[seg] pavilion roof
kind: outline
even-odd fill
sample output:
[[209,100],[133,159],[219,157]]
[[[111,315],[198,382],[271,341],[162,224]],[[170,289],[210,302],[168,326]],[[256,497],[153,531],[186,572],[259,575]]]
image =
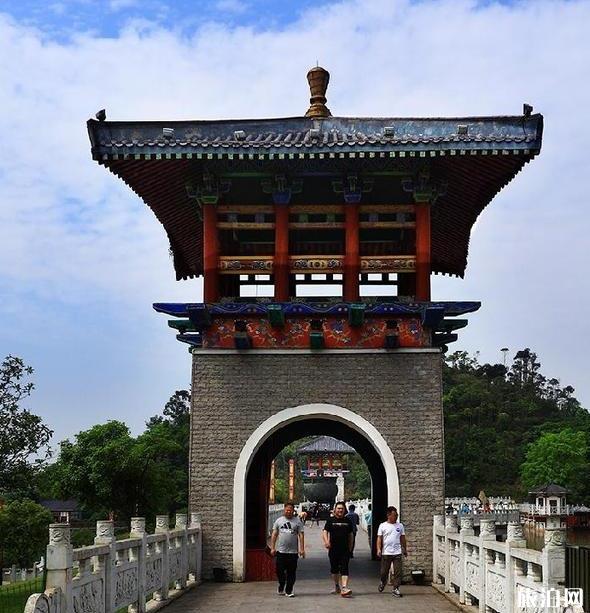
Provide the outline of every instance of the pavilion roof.
[[547,483],[529,491],[529,494],[532,495],[561,496],[567,494],[567,489],[559,485],[552,483]]
[[316,453],[330,453],[351,454],[356,453],[355,449],[346,443],[330,436],[321,436],[297,448],[297,454],[302,455]]
[[177,279],[202,275],[202,223],[196,205],[187,192],[187,185],[212,167],[217,174],[233,173],[244,194],[257,194],[243,182],[244,176],[255,173],[298,175],[302,170],[339,175],[343,172],[376,173],[382,182],[400,182],[399,168],[410,174],[427,164],[432,180],[445,185],[432,210],[432,272],[463,276],[466,267],[470,231],[479,214],[497,193],[541,150],[543,116],[535,115],[451,118],[345,118],[341,117],[202,121],[119,122],[88,120],[93,158],[127,183],[151,208],[165,228],[170,241]]

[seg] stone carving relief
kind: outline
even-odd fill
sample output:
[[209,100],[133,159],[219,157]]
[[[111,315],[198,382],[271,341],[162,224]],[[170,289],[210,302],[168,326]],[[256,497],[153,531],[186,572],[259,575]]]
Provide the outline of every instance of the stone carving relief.
[[465,590],[470,594],[475,597],[479,597],[479,569],[478,565],[471,563],[466,563],[465,582]]
[[437,558],[437,572],[441,577],[445,577],[446,565],[445,566],[444,551],[443,553],[438,555]]
[[70,545],[70,529],[69,525],[57,524],[51,524],[49,527],[49,545]]
[[162,581],[162,560],[163,559],[159,558],[154,560],[148,560],[146,564],[146,592],[150,592],[161,587]]
[[181,566],[181,551],[170,551],[169,562],[169,575],[170,579],[179,579],[182,573]]
[[457,516],[453,515],[449,515],[445,517],[445,527],[448,529],[456,531],[458,526],[457,521]]
[[97,523],[96,536],[99,538],[110,538],[114,539],[115,534],[114,533],[114,522],[109,520],[105,521],[98,521]]
[[459,586],[461,582],[461,562],[459,557],[452,555],[450,558],[450,576],[451,582]]
[[[515,610],[518,613],[546,613],[544,605],[545,600],[542,593],[532,591],[527,587],[520,584],[516,584],[515,603],[516,601]],[[518,606],[522,603],[526,603],[527,606]],[[530,597],[530,603],[526,599],[527,595]]]
[[186,528],[188,524],[188,518],[187,514],[182,514],[178,513],[180,514],[176,514],[175,527],[178,528]]
[[25,606],[25,613],[50,613],[50,606],[49,601],[44,593],[42,594],[34,594],[29,597]]
[[146,533],[146,522],[145,518],[132,518],[130,523],[131,527],[131,533],[135,535],[142,535]]
[[118,607],[128,604],[137,600],[138,594],[138,572],[136,567],[117,572],[115,604]]
[[156,529],[159,530],[168,530],[169,528],[169,517],[166,515],[160,515],[156,516]]
[[474,524],[474,520],[473,516],[467,515],[461,517],[460,524],[461,530],[469,530],[469,531],[473,530]]
[[486,579],[486,605],[491,606],[494,610],[502,612],[507,610],[506,609],[505,578],[495,573],[488,572]]
[[86,583],[78,588],[74,588],[72,597],[74,613],[100,613],[104,611],[104,593],[102,580]]
[[484,520],[482,519],[480,523],[480,536],[488,538],[495,538],[495,522],[491,520]]
[[544,535],[544,542],[545,546],[550,546],[561,547],[565,545],[566,539],[566,535],[565,530],[560,528],[550,529],[546,528]]
[[507,528],[507,541],[524,540],[525,538],[523,530],[523,526],[518,522],[509,522]]

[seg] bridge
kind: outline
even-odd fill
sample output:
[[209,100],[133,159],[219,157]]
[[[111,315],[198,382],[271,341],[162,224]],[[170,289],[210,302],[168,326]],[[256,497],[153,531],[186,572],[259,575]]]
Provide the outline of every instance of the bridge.
[[366,532],[359,532],[354,558],[351,562],[350,573],[350,585],[353,590],[354,603],[329,593],[332,587],[326,552],[321,541],[321,527],[306,527],[306,558],[299,561],[294,600],[276,594],[276,583],[271,581],[246,583],[205,583],[171,605],[165,613],[187,613],[198,612],[217,613],[235,611],[242,613],[291,612],[313,613],[331,611],[351,610],[351,603],[355,613],[370,613],[394,606],[398,613],[456,612],[457,608],[429,585],[420,586],[412,585],[402,586],[403,598],[391,602],[393,598],[389,590],[377,593],[379,563],[371,560]]

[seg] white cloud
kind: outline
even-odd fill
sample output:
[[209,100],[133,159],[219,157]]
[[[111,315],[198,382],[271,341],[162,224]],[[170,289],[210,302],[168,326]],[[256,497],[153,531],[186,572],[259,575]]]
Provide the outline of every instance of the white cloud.
[[[587,318],[575,316],[589,299],[587,240],[590,215],[587,202],[585,151],[590,134],[584,112],[590,105],[590,87],[583,78],[590,58],[586,24],[590,22],[589,2],[530,1],[509,6],[452,0],[415,3],[399,0],[357,1],[316,8],[288,27],[264,31],[210,24],[187,36],[147,23],[130,25],[114,39],[80,34],[70,42],[50,42],[37,31],[0,16],[0,288],[5,289],[0,314],[20,314],[26,324],[4,319],[0,339],[50,352],[29,317],[40,316],[47,334],[60,334],[64,343],[80,341],[59,317],[57,304],[84,315],[108,312],[117,326],[130,320],[155,330],[149,303],[169,299],[196,300],[196,282],[175,284],[165,234],[149,210],[118,180],[91,161],[84,121],[104,106],[110,119],[204,118],[300,115],[306,110],[309,96],[304,74],[318,59],[332,74],[328,103],[334,115],[426,115],[518,114],[525,100],[546,115],[545,149],[483,213],[473,239],[466,281],[436,280],[437,297],[483,299],[484,308],[460,334],[462,346],[483,350],[484,359],[501,359],[495,346],[532,346],[540,352],[548,372],[577,387],[583,399],[590,405],[584,342],[590,332]],[[154,353],[127,382],[144,408],[152,386],[139,386],[133,379],[151,380],[160,362]],[[188,360],[168,333],[166,356],[176,351],[178,367],[188,379]],[[152,341],[130,331],[135,343]],[[158,338],[158,351],[163,351],[164,331]],[[106,348],[95,338],[97,355]]]

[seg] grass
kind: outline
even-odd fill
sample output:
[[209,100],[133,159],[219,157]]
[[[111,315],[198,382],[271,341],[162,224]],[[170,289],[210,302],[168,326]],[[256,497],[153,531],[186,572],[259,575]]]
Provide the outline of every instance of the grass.
[[0,613],[23,613],[26,602],[29,596],[34,593],[39,593],[42,591],[43,581],[41,576],[35,579],[8,584],[0,586]]

